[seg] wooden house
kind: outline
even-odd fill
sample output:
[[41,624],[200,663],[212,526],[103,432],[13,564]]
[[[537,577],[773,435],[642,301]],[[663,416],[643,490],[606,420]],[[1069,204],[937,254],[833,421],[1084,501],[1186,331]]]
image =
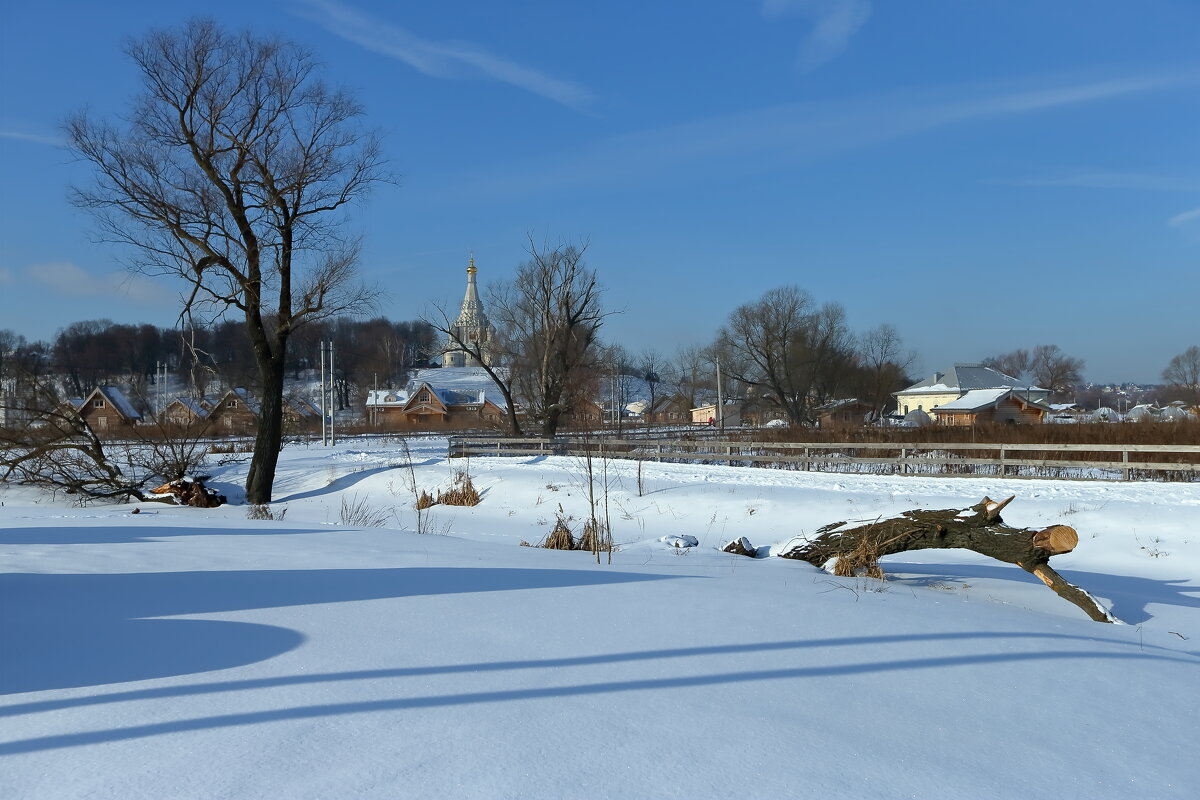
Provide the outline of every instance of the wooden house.
[[300,396],[292,395],[284,398],[283,407],[283,413],[285,429],[290,432],[309,431],[319,427],[321,420],[322,412],[314,403]]
[[119,436],[131,432],[142,420],[142,416],[119,388],[110,386],[103,386],[97,388],[76,404],[76,410],[87,425],[98,436]]
[[248,435],[257,432],[259,409],[257,401],[245,388],[235,388],[229,390],[215,402],[209,412],[210,428],[213,433],[219,435]]
[[427,381],[423,381],[402,390],[381,390],[369,392],[366,409],[370,423],[385,430],[472,430],[501,427],[505,420],[506,412],[484,388],[473,392],[438,387]]
[[859,427],[871,423],[875,418],[874,407],[870,404],[854,398],[848,398],[830,402],[823,405],[814,410],[817,420],[817,427],[822,429],[855,427]]
[[206,401],[188,397],[180,397],[165,406],[158,414],[158,420],[162,425],[178,429],[198,429],[207,426],[209,422],[210,405]]
[[1052,410],[1045,402],[1027,397],[1024,390],[1004,389],[970,390],[959,398],[931,409],[938,424],[957,426],[968,426],[980,423],[1040,423]]
[[647,407],[643,413],[643,417],[646,423],[663,425],[688,424],[692,423],[692,403],[690,398],[680,393],[674,393],[657,397],[653,405]]
[[567,408],[561,415],[559,419],[560,426],[566,428],[588,428],[601,425],[611,418],[611,414],[601,405],[588,397],[576,396],[569,399]]

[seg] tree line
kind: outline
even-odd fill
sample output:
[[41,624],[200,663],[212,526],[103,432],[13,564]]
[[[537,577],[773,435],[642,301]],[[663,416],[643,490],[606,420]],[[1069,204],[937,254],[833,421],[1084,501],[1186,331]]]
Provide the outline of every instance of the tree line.
[[[74,322],[59,330],[51,341],[29,341],[15,331],[0,328],[0,375],[15,389],[18,383],[40,376],[53,376],[66,394],[82,397],[101,385],[118,384],[130,387],[135,395],[147,396],[161,367],[178,378],[184,393],[197,399],[225,388],[240,386],[258,389],[258,374],[252,348],[239,321],[220,321],[210,326],[183,331],[146,324],[122,324],[102,319]],[[435,349],[433,328],[420,320],[395,322],[382,316],[366,320],[341,317],[314,321],[298,330],[283,365],[294,380],[319,366],[319,342],[332,342],[337,355],[335,377],[343,405],[350,404],[350,387],[376,382],[385,389],[401,384],[411,369],[427,365],[429,353]]]

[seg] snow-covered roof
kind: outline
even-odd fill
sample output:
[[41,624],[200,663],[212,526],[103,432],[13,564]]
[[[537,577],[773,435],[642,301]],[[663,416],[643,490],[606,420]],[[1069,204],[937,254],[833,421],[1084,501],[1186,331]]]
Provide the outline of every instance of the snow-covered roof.
[[125,395],[119,388],[111,386],[98,387],[97,391],[105,397],[111,404],[115,408],[126,418],[132,420],[140,420],[142,417],[141,413],[137,411]]
[[932,409],[935,413],[946,411],[967,411],[976,410],[988,407],[994,404],[1000,399],[1011,392],[1011,389],[1003,388],[983,389],[968,391],[956,400],[938,406]]
[[828,402],[814,409],[817,413],[828,413],[847,408],[852,408],[855,404],[870,405],[855,398],[844,398]]
[[1048,390],[1033,385],[1029,382],[1016,378],[980,364],[955,364],[945,372],[936,372],[931,376],[905,389],[897,394],[903,394],[965,392],[978,389],[1015,388],[1027,389],[1041,393],[1048,393]]
[[243,401],[248,409],[256,415],[260,415],[260,406],[257,400],[245,388],[239,387],[231,390],[231,393]]
[[[408,385],[410,389],[415,385],[424,382],[436,387],[465,391],[491,388],[495,388],[495,383],[483,367],[472,366],[468,367],[448,367],[419,369],[411,375]],[[501,377],[506,377],[507,371],[502,368],[496,368]]]
[[377,390],[368,390],[366,402],[367,407],[403,406],[407,403],[410,395],[407,389],[381,389]]
[[[366,406],[370,408],[401,407],[409,403],[414,394],[426,385],[444,405],[469,405],[490,402],[502,409],[506,408],[504,397],[485,371],[476,367],[452,367],[448,368],[419,370],[404,389],[378,390],[368,390]],[[479,374],[483,376],[486,384],[481,383],[478,379]],[[438,379],[444,376],[449,380],[445,383]]]
[[197,417],[202,419],[207,417],[209,413],[208,408],[195,398],[185,396],[176,398],[172,403],[177,403],[191,412]]
[[967,392],[955,400],[938,406],[932,409],[935,414],[950,411],[975,411],[993,406],[1002,399],[1009,395],[1021,403],[1048,411],[1052,410],[1046,404],[1024,396],[1024,389],[1018,390],[1006,388],[972,390]]

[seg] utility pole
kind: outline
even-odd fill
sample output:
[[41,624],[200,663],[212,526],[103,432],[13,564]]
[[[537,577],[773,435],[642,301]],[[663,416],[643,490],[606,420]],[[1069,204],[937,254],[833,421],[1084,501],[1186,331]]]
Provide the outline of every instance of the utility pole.
[[325,351],[326,343],[323,339],[319,344],[320,350],[320,397],[322,446],[327,445],[327,436],[326,419],[328,411],[327,404],[327,397],[325,379]]
[[717,410],[716,414],[719,430],[724,433],[724,403],[722,381],[719,356],[716,360],[717,405]]
[[331,409],[329,427],[329,446],[335,446],[335,417],[336,409],[335,396],[336,388],[334,362],[334,344],[332,340],[329,341],[329,362],[330,384],[330,407]]

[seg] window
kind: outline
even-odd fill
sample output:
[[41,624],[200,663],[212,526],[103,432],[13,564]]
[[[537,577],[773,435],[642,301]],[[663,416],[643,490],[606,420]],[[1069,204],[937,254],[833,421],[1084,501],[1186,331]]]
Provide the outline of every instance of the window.
[[93,408],[104,408],[105,404],[104,400],[100,399],[93,400]]
[[424,403],[429,403],[431,400],[430,394],[427,392],[422,392],[418,398],[419,402]]
[[238,408],[238,401],[230,399],[227,403],[226,408]]

